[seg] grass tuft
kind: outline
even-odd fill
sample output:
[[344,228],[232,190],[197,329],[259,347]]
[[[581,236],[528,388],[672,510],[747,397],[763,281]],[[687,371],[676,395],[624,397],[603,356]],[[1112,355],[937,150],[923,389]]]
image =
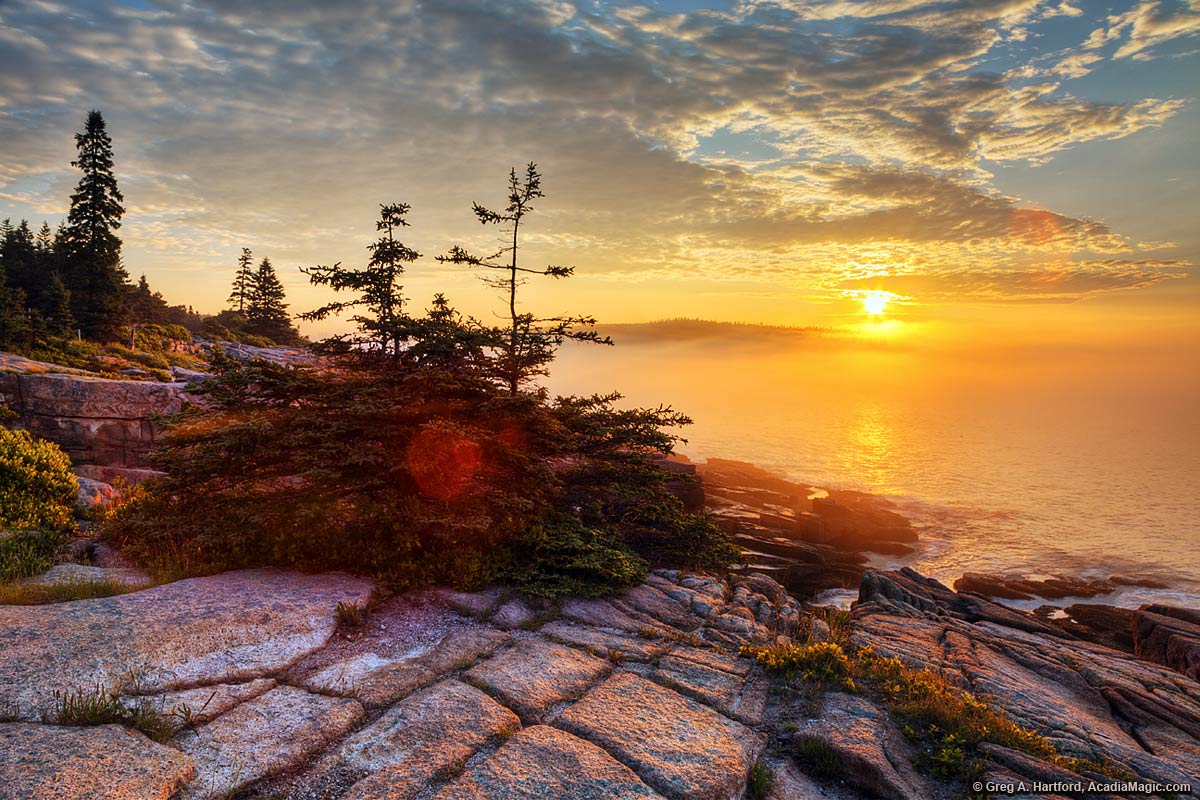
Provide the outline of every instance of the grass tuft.
[[801,735],[794,738],[792,742],[792,758],[802,770],[818,780],[829,781],[845,777],[848,768],[842,755],[825,741],[815,736]]
[[164,713],[147,702],[136,702],[131,706],[125,705],[117,693],[98,686],[91,689],[82,688],[64,693],[55,693],[56,707],[50,721],[54,724],[79,727],[85,727],[115,724],[136,729],[154,741],[165,742],[175,735],[182,727],[180,718],[173,713]]
[[349,603],[342,601],[336,605],[335,613],[338,624],[353,631],[359,631],[365,627],[367,620],[368,612],[366,608],[355,603]]
[[774,777],[770,769],[761,758],[755,761],[748,774],[747,791],[747,800],[766,800],[771,791],[774,781]]
[[38,605],[115,596],[147,588],[143,586],[132,586],[123,581],[107,579],[94,581],[75,581],[58,584],[44,584],[14,583],[0,584],[0,605]]

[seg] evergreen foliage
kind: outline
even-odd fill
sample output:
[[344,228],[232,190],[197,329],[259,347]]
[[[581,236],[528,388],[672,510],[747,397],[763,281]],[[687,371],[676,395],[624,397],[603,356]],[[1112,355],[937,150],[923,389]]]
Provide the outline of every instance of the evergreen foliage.
[[326,349],[344,353],[353,348],[361,352],[375,351],[396,361],[401,359],[405,345],[412,335],[412,321],[404,312],[405,299],[399,281],[405,270],[405,265],[417,261],[421,254],[394,238],[396,229],[409,226],[406,217],[411,208],[408,204],[380,205],[380,217],[375,226],[382,235],[368,247],[372,255],[366,267],[358,270],[345,268],[338,263],[328,267],[319,265],[311,268],[301,268],[312,284],[329,286],[334,292],[348,291],[359,295],[353,299],[332,302],[312,311],[300,315],[302,319],[317,321],[339,313],[348,308],[363,307],[366,312],[351,317],[358,327],[359,333],[336,337],[324,342]]
[[228,300],[232,308],[240,314],[245,314],[247,305],[250,300],[255,281],[255,272],[252,267],[253,256],[250,248],[243,247],[238,260],[238,268],[234,278],[231,293]]
[[[269,565],[367,573],[402,588],[442,583],[467,587],[498,578],[523,591],[547,596],[606,593],[642,580],[648,565],[721,570],[741,553],[705,516],[688,513],[667,488],[668,474],[657,463],[680,439],[668,430],[691,422],[670,408],[620,409],[620,394],[550,399],[544,390],[525,388],[531,378],[544,372],[564,338],[607,342],[592,331],[575,330],[589,318],[540,318],[515,311],[516,288],[525,270],[516,259],[517,229],[540,191],[540,177],[531,164],[522,183],[511,174],[511,203],[501,215],[476,206],[480,221],[512,223],[508,264],[462,256],[461,263],[507,270],[502,281],[513,311],[508,328],[490,328],[459,314],[440,293],[422,318],[407,315],[399,278],[420,255],[396,239],[396,229],[407,226],[407,204],[382,205],[370,261],[363,269],[319,266],[304,270],[312,282],[352,295],[301,316],[317,320],[353,307],[357,333],[322,342],[334,368],[309,369],[262,362],[238,363],[216,350],[210,361],[217,375],[190,387],[208,402],[171,420],[154,458],[167,476],[106,523],[103,534],[165,576]],[[262,324],[264,308],[276,308],[278,324],[287,325],[281,285],[264,258],[247,311],[250,329]],[[570,269],[551,267],[538,274],[566,276]]]
[[26,431],[0,428],[0,530],[43,529],[62,529],[70,523],[78,486],[65,453],[53,443],[34,438]]
[[84,131],[75,135],[78,158],[72,164],[83,172],[76,190],[71,196],[71,205],[61,239],[65,268],[65,278],[71,297],[72,313],[86,336],[101,340],[113,340],[121,337],[124,323],[123,290],[127,277],[120,260],[121,240],[115,235],[124,212],[123,198],[114,175],[112,145],[101,112],[94,110],[88,113]]
[[294,340],[297,335],[291,324],[291,318],[287,311],[288,305],[285,301],[285,290],[273,266],[268,258],[264,258],[255,272],[246,310],[247,328],[249,332],[276,342],[288,342]]
[[539,269],[522,266],[519,259],[520,229],[527,216],[534,210],[533,201],[543,197],[540,174],[532,161],[527,166],[523,177],[519,177],[515,167],[510,170],[507,205],[501,213],[473,202],[473,213],[482,225],[500,225],[505,234],[497,251],[483,256],[475,255],[455,244],[446,255],[436,257],[439,262],[462,265],[502,273],[499,279],[484,275],[486,285],[501,289],[508,305],[509,324],[506,329],[494,331],[492,347],[497,356],[490,361],[493,377],[505,384],[513,395],[532,379],[545,374],[559,346],[567,339],[611,345],[612,341],[591,329],[595,322],[595,318],[582,316],[561,316],[540,318],[530,313],[518,311],[518,289],[530,274],[562,279],[573,275],[574,267],[551,265]]

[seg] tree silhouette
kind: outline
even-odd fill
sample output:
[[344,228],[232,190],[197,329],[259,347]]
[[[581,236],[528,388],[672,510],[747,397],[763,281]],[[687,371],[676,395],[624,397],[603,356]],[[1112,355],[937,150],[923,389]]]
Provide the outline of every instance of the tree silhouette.
[[252,251],[244,246],[238,259],[238,269],[235,275],[231,293],[227,301],[240,313],[245,313],[246,305],[250,298],[255,281],[255,272],[252,266]]
[[405,265],[416,261],[421,255],[395,238],[396,228],[409,227],[406,217],[411,208],[408,204],[380,205],[380,218],[375,225],[382,235],[368,247],[372,255],[364,269],[347,269],[339,264],[301,268],[313,285],[327,285],[336,292],[348,291],[359,294],[355,299],[333,302],[300,315],[301,319],[320,321],[349,308],[364,307],[369,314],[357,314],[351,318],[358,326],[360,334],[334,337],[326,342],[326,348],[345,350],[353,348],[360,350],[375,351],[398,361],[412,332],[412,321],[404,312],[405,299],[399,281],[405,270]]
[[87,117],[84,132],[75,135],[78,157],[71,164],[84,172],[71,199],[71,204],[62,238],[63,251],[66,268],[65,280],[70,291],[73,313],[86,335],[101,339],[116,339],[123,323],[122,295],[127,276],[120,263],[121,240],[115,235],[124,212],[123,199],[113,172],[112,146],[100,111],[92,110]]
[[284,342],[292,340],[295,334],[290,322],[284,288],[268,258],[264,258],[254,274],[254,280],[246,311],[249,322],[248,328],[252,333],[269,338],[277,342]]
[[508,302],[509,324],[491,348],[496,351],[495,374],[514,394],[531,378],[544,374],[558,347],[567,339],[612,345],[612,341],[593,330],[579,330],[580,326],[589,327],[595,325],[595,318],[578,316],[539,317],[518,311],[517,290],[525,281],[524,275],[537,275],[555,278],[564,278],[573,275],[574,267],[551,265],[538,269],[521,266],[519,259],[520,231],[524,218],[534,210],[533,201],[543,197],[540,174],[532,161],[527,165],[523,179],[519,178],[515,167],[510,170],[507,205],[502,213],[473,202],[473,211],[481,225],[507,225],[498,251],[485,256],[475,255],[455,244],[446,255],[436,257],[438,261],[501,272],[502,278],[486,276],[482,279],[488,285],[502,290]]

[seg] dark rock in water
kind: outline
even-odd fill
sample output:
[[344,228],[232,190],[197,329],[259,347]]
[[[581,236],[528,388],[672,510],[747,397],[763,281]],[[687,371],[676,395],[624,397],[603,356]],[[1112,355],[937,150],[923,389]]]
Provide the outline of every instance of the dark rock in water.
[[[972,595],[957,595],[941,584],[907,569],[897,572],[867,572],[854,611],[853,645],[873,647],[879,654],[898,657],[913,668],[926,668],[977,696],[986,697],[997,710],[1046,737],[1062,756],[1110,761],[1144,779],[1195,784],[1200,773],[1200,684],[1167,668],[1106,647],[1082,641],[1022,613]],[[992,748],[984,752],[996,768],[1031,781],[1046,776],[1063,776],[1057,765],[1023,754]],[[1176,618],[1145,610],[1141,612],[1150,631],[1175,623],[1193,624],[1200,615],[1189,611]],[[1164,629],[1154,641],[1164,651],[1172,648]]]
[[1140,657],[1172,668],[1200,682],[1200,611],[1180,608],[1160,604],[1144,605],[1134,614],[1133,631],[1134,652]]
[[1165,589],[1170,587],[1169,584],[1158,579],[1145,576],[1133,575],[1122,575],[1121,574],[1108,576],[1108,582],[1118,586],[1131,586],[1158,589]]
[[[1132,629],[1135,614],[1132,610],[1104,604],[1074,604],[1063,609],[1052,606],[1043,606],[1035,611],[1035,616],[1083,640],[1129,653],[1134,653]],[[1062,616],[1055,616],[1053,612],[1061,612]]]
[[1116,586],[1108,581],[1057,576],[1039,580],[1029,579],[1013,575],[968,572],[954,582],[954,589],[959,592],[970,592],[992,598],[1020,600],[1032,600],[1036,597],[1055,599],[1070,597],[1091,597],[1116,591]]
[[899,514],[881,507],[878,503],[861,500],[854,506],[831,498],[812,499],[812,513],[821,519],[825,532],[825,541],[847,547],[885,552],[876,549],[881,543],[916,542],[918,538],[909,521]]
[[935,580],[923,576],[908,567],[895,572],[866,572],[860,586],[860,596],[855,605],[870,602],[918,609],[929,614],[954,617],[971,623],[989,622],[1032,633],[1037,633],[1056,638],[1073,638],[1064,631],[1041,622],[1032,615],[1003,606],[973,595],[956,593]]

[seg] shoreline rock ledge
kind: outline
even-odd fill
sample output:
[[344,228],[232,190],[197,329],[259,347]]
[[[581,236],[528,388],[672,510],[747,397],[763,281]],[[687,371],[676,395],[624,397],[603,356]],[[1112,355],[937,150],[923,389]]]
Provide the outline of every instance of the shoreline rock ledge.
[[[1184,674],[1114,649],[1075,638],[1030,616],[974,595],[961,595],[909,568],[894,572],[870,572],[864,578],[859,599],[853,606],[853,644],[899,658],[911,667],[931,669],[993,704],[1016,722],[1043,733],[1063,755],[1086,759],[1111,759],[1126,765],[1142,778],[1167,783],[1200,783],[1200,683]],[[1147,615],[1146,626],[1171,626],[1170,618]]]
[[[254,570],[190,579],[116,597],[36,607],[0,607],[0,708],[12,709],[0,725],[0,800],[312,800],[498,800],[644,798],[655,800],[741,800],[764,769],[775,776],[771,798],[947,798],[949,788],[912,769],[912,747],[883,706],[869,695],[830,690],[818,708],[794,707],[795,693],[775,692],[758,664],[739,655],[739,645],[789,642],[817,625],[779,583],[761,574],[714,576],[659,570],[617,597],[566,599],[555,608],[513,597],[499,588],[473,593],[433,590],[371,600],[370,582],[348,576]],[[953,591],[912,571],[866,573],[853,614],[852,642],[938,672],[1051,740],[1063,755],[1117,761],[1145,779],[1176,783],[1200,781],[1200,683],[1177,672],[1071,636],[1024,613]],[[188,722],[154,740],[120,726],[69,727],[54,721],[58,696],[99,684],[118,694],[122,704]],[[1057,765],[1000,747],[984,751],[993,779],[1075,776]],[[789,758],[799,738],[815,740],[851,767],[838,780],[820,784]],[[364,620],[352,624],[344,606],[371,604]]]

